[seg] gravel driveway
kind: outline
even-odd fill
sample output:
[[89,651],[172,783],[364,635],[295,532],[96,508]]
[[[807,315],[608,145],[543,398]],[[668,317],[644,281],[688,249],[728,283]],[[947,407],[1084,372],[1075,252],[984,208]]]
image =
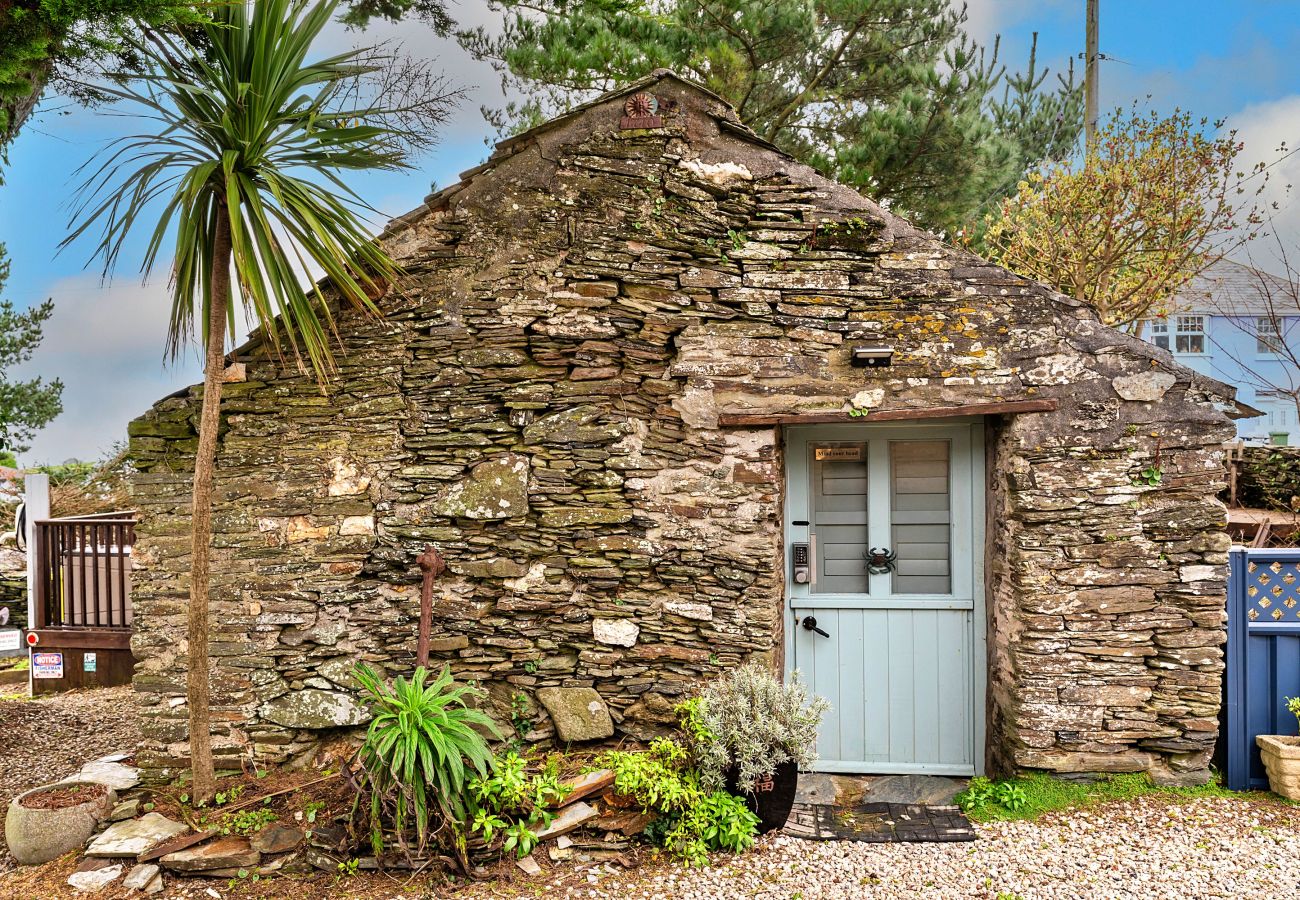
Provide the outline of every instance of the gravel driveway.
[[966,844],[908,844],[816,843],[780,836],[766,840],[757,851],[721,866],[696,871],[660,866],[611,875],[592,883],[555,890],[557,896],[634,900],[667,897],[689,900],[845,900],[861,898],[1020,900],[1083,898],[1102,900],[1200,900],[1204,898],[1244,898],[1266,900],[1300,897],[1300,809],[1246,799],[1204,799],[1183,803],[1153,797],[1044,818],[1036,823],[998,823],[979,827],[980,841]]
[[[82,690],[35,699],[0,697],[0,802],[6,810],[11,798],[22,791],[57,780],[75,772],[85,763],[112,753],[135,753],[140,740],[138,710],[130,686]],[[0,831],[0,872],[13,865]]]

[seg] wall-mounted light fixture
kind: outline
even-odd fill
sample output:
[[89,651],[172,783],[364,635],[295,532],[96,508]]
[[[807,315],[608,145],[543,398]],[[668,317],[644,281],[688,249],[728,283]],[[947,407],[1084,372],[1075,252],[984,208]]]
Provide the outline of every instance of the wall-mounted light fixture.
[[856,346],[851,349],[851,365],[855,367],[874,368],[889,367],[892,363],[893,348],[885,347]]

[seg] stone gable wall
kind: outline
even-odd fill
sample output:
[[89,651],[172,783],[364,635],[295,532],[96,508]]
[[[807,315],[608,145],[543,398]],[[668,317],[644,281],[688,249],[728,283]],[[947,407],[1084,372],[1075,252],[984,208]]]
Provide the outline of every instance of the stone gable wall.
[[[990,763],[998,769],[1153,770],[1165,777],[1199,777],[1209,760],[1222,667],[1224,551],[1220,442],[1232,434],[1221,388],[1175,365],[1167,354],[1103,327],[1073,302],[946,246],[739,132],[733,112],[707,95],[666,77],[656,85],[664,128],[620,132],[621,98],[598,104],[513,144],[384,236],[408,274],[385,298],[382,322],[341,314],[347,352],[329,394],[254,349],[243,351],[226,387],[218,465],[213,604],[214,711],[219,754],[285,758],[307,748],[322,729],[361,722],[347,670],[358,659],[401,673],[412,665],[418,604],[417,552],[432,542],[450,563],[435,589],[434,656],[487,688],[497,720],[533,741],[651,735],[673,720],[672,705],[717,671],[754,656],[779,662],[783,621],[780,429],[722,425],[726,414],[790,414],[1057,398],[1057,411],[989,419]],[[130,426],[138,476],[136,686],[148,707],[146,764],[163,774],[184,758],[184,624],[189,486],[198,390],[165,399]],[[849,366],[850,342],[893,345],[894,366],[877,372]],[[1159,454],[1160,485],[1136,487],[1134,477]]]

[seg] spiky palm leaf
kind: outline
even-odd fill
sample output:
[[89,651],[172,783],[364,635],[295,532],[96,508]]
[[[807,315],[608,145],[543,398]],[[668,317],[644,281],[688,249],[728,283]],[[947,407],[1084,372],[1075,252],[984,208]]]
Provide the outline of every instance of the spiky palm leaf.
[[371,701],[374,715],[358,754],[363,788],[369,795],[371,839],[377,854],[381,851],[385,812],[390,808],[399,843],[412,823],[416,829],[418,846],[424,847],[434,810],[457,824],[465,819],[467,782],[471,775],[484,776],[492,769],[492,755],[487,742],[477,728],[496,735],[496,728],[485,714],[467,704],[480,693],[468,686],[456,684],[447,666],[427,685],[428,672],[420,666],[409,680],[399,675],[390,687],[370,666],[359,665],[354,676]]
[[389,124],[391,109],[357,102],[356,81],[376,69],[375,58],[358,49],[308,62],[311,45],[331,18],[338,3],[299,0],[217,3],[201,49],[177,35],[154,34],[137,48],[148,63],[144,74],[103,91],[133,106],[132,113],[155,123],[153,131],[120,137],[97,168],[86,165],[67,245],[98,226],[97,254],[109,269],[115,264],[127,237],[162,202],[141,267],[150,273],[173,232],[172,301],[167,347],[174,357],[199,332],[206,335],[213,270],[213,250],[220,207],[229,212],[235,292],[240,304],[278,352],[285,338],[299,362],[303,351],[318,378],[325,379],[332,369],[332,312],[318,290],[302,290],[305,275],[318,269],[348,303],[374,313],[373,299],[397,272],[390,255],[368,234],[363,216],[369,208],[344,180],[344,172],[405,167],[400,134]]

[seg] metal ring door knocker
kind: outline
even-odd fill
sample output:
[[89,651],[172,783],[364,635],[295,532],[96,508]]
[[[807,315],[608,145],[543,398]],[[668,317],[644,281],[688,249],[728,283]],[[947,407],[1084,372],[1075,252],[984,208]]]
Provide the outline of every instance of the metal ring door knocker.
[[893,572],[898,553],[887,548],[871,548],[866,555],[867,563],[866,567],[869,574],[878,575]]

